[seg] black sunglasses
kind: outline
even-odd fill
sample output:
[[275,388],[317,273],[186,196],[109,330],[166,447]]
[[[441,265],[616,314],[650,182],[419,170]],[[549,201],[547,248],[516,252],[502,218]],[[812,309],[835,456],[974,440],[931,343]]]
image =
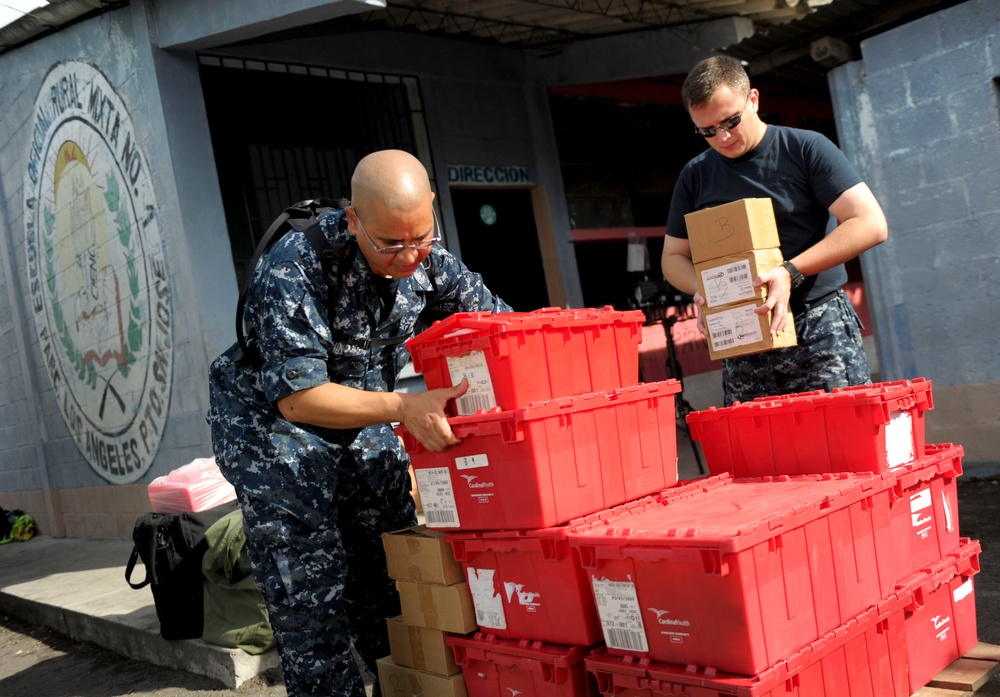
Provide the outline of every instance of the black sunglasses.
[[749,92],[743,110],[730,118],[720,122],[718,125],[704,128],[695,127],[695,133],[705,138],[710,138],[715,136],[718,130],[724,130],[728,132],[736,128],[741,122],[743,113],[745,112],[749,102]]

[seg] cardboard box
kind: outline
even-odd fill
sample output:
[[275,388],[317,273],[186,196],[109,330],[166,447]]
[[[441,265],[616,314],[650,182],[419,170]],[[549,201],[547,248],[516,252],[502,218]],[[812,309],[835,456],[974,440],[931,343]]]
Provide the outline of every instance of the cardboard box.
[[748,198],[694,212],[685,215],[692,260],[697,263],[725,256],[742,253],[754,249],[779,248],[780,244],[771,198]]
[[428,529],[423,524],[414,527],[384,534],[382,538],[387,560],[388,575],[394,580],[449,585],[465,581],[463,569],[455,559],[451,548],[445,541],[444,532]]
[[751,250],[738,254],[726,256],[695,264],[699,292],[705,300],[708,309],[747,301],[766,299],[767,287],[753,288],[752,281],[761,274],[781,265],[784,259],[779,248],[769,248],[758,250]]
[[465,634],[478,629],[473,602],[468,584],[464,582],[450,585],[397,581],[396,586],[400,599],[403,622],[409,625],[432,628],[444,631]]
[[382,694],[387,696],[406,695],[418,695],[422,697],[467,697],[467,693],[464,678],[461,673],[451,676],[442,676],[397,665],[389,656],[377,660],[380,686]]
[[397,665],[446,676],[456,675],[462,669],[456,664],[453,649],[447,645],[444,632],[440,630],[404,624],[402,616],[386,619],[391,657]]
[[770,333],[771,312],[761,315],[755,314],[755,309],[763,305],[765,301],[753,301],[720,308],[704,310],[705,322],[709,332],[708,343],[709,355],[714,360],[798,345],[792,316],[790,312],[785,331],[780,335],[772,337]]

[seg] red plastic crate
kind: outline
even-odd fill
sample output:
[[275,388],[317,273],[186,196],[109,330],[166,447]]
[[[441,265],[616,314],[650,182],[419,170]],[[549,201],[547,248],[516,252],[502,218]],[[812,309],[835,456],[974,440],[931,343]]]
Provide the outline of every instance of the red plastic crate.
[[450,418],[451,431],[463,441],[441,453],[427,452],[403,425],[395,428],[410,455],[427,527],[472,530],[512,530],[550,527],[673,486],[677,480],[677,457],[674,395],[681,390],[676,379],[655,383],[643,383],[611,392],[586,394],[538,403],[526,409]]
[[428,389],[449,387],[469,377],[470,390],[455,402],[451,415],[467,415],[497,407],[503,410],[524,409],[534,402],[592,392],[609,391],[638,383],[639,346],[644,315],[641,311],[617,311],[608,307],[565,310],[550,308],[528,313],[456,313],[407,341],[415,371],[422,374]]
[[906,697],[910,695],[904,635],[904,607],[908,598],[894,594],[786,659],[754,676],[737,675],[692,667],[651,662],[646,659],[612,656],[604,648],[595,649],[585,660],[586,670],[595,677],[600,692],[607,697],[656,697],[663,695],[694,697]]
[[523,640],[517,641],[502,639],[481,632],[469,637],[450,635],[445,640],[454,650],[456,663],[461,666],[468,697],[509,697],[513,695],[520,697],[586,697],[597,694],[595,685],[587,676],[584,661],[588,651],[586,647],[568,646]]
[[888,524],[891,490],[878,475],[829,475],[734,480],[726,475],[696,481],[661,493],[644,504],[596,516],[588,523],[573,523],[568,532],[571,547],[579,549],[582,564],[587,571],[610,654],[645,656],[655,661],[691,665],[752,676],[814,641],[889,595],[893,591],[891,530]]
[[699,441],[711,474],[732,473],[736,478],[778,475],[816,474],[831,472],[885,472],[923,456],[925,452],[924,412],[933,408],[930,381],[920,378],[857,387],[837,388],[829,393],[819,391],[764,398],[723,408],[710,408],[687,415],[692,439]]
[[960,542],[958,507],[957,479],[962,473],[963,447],[950,444],[926,445],[926,456],[884,475],[892,489],[890,509],[893,549],[893,576],[898,581],[927,568],[942,558],[958,550]]
[[590,595],[589,579],[579,562],[576,551],[570,548],[565,526],[524,531],[474,532],[447,533],[446,538],[466,574],[476,611],[477,622],[484,631],[503,638],[537,640],[551,643],[587,646],[601,642],[602,632],[596,609]]
[[903,592],[911,596],[912,602],[905,610],[905,632],[910,678],[910,691],[915,692],[928,683],[942,670],[974,648],[978,641],[973,578],[979,571],[979,555],[982,548],[977,540],[962,539],[959,551],[942,559],[930,569],[900,584]]

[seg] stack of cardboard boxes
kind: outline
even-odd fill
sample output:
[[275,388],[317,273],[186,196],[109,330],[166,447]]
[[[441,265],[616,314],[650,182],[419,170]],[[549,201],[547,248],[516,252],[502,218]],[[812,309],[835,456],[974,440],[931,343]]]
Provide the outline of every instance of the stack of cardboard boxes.
[[685,216],[692,259],[695,265],[699,293],[707,301],[703,311],[709,335],[708,346],[710,357],[715,360],[796,345],[795,325],[791,322],[782,334],[774,336],[770,334],[771,313],[758,314],[754,311],[766,302],[766,287],[753,288],[752,282],[757,276],[782,264],[783,260],[771,199],[765,198],[749,198],[693,212]]
[[401,616],[386,619],[391,655],[378,661],[383,694],[398,694],[397,690],[385,686],[395,686],[402,689],[402,694],[441,697],[464,697],[466,692],[461,669],[455,662],[453,651],[445,642],[446,632],[466,634],[477,629],[471,595],[462,570],[445,541],[443,533],[418,526],[383,536],[389,576],[395,580],[401,603]]

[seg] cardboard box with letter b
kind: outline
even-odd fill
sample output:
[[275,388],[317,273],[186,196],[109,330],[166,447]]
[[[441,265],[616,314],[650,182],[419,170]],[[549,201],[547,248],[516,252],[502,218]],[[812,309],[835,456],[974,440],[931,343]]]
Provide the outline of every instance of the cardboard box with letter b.
[[779,248],[780,244],[771,198],[748,198],[690,213],[685,216],[692,261],[698,263],[725,256],[742,254],[754,249]]

